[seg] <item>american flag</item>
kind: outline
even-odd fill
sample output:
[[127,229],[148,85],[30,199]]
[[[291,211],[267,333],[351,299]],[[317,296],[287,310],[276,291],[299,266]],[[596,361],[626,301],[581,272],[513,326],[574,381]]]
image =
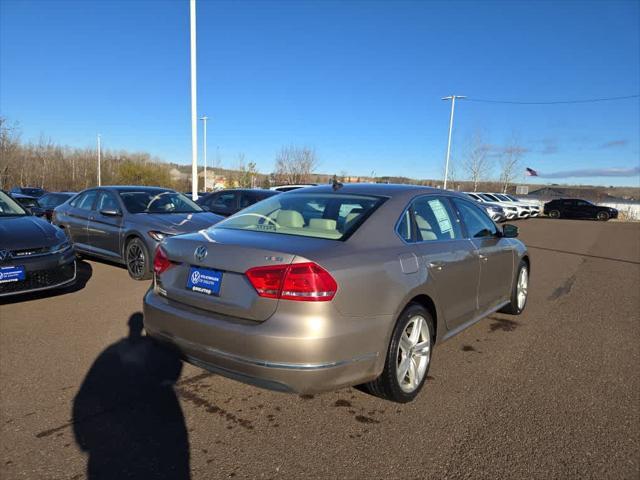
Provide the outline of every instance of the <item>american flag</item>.
[[538,176],[538,175],[537,171],[531,168],[527,167],[526,166],[525,172],[527,176]]

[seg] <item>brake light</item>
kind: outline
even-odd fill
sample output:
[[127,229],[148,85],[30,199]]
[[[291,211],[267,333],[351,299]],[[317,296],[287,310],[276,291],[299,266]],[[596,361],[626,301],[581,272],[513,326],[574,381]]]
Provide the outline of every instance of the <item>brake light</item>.
[[168,258],[163,248],[159,246],[156,250],[154,258],[153,267],[154,272],[158,275],[164,272],[174,264]]
[[260,297],[276,298],[299,301],[329,301],[333,299],[337,290],[337,284],[331,275],[321,267],[313,262],[287,265],[268,266],[252,268],[245,273]]

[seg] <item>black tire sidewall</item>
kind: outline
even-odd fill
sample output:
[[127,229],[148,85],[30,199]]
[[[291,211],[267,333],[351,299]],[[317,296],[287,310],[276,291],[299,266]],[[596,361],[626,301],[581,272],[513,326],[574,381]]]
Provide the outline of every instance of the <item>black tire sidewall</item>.
[[[126,245],[124,258],[126,266],[128,272],[130,277],[135,280],[145,280],[150,278],[150,258],[148,249],[144,243],[138,238],[132,238]],[[128,261],[128,252],[133,244],[137,244],[142,250],[145,258],[144,263],[144,270],[142,275],[138,277],[133,274],[129,268]]]
[[[426,382],[427,377],[433,357],[433,350],[435,335],[434,324],[433,319],[429,311],[419,304],[412,303],[405,308],[399,317],[393,332],[387,354],[383,376],[383,382],[391,400],[401,403],[405,403],[413,400],[419,393]],[[427,323],[429,330],[431,347],[428,365],[421,383],[413,392],[409,393],[403,391],[400,386],[397,379],[397,372],[396,357],[401,336],[409,320],[416,315],[421,315]]]
[[[560,217],[561,216],[559,211],[557,210],[551,210],[549,214],[550,217],[555,219],[559,219]],[[555,216],[554,214],[555,212]]]
[[605,221],[609,220],[609,214],[606,212],[598,212],[597,216],[596,214],[596,219],[601,221]]

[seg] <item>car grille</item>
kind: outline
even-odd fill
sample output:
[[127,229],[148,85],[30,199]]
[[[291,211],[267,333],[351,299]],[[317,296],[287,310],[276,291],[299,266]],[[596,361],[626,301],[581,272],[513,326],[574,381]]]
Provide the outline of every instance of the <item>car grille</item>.
[[73,279],[75,274],[75,262],[73,263],[52,269],[27,272],[25,281],[21,281],[4,283],[0,284],[0,295],[12,293],[17,293],[50,287],[64,283]]

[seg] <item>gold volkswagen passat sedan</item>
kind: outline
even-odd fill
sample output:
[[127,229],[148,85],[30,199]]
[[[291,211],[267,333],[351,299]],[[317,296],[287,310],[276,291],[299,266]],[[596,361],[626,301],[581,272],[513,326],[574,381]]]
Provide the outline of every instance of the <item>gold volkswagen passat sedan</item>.
[[165,239],[155,252],[153,285],[144,298],[145,328],[150,336],[176,347],[187,362],[238,380],[277,390],[310,393],[363,383],[372,393],[397,402],[410,402],[423,387],[435,346],[495,311],[519,315],[526,305],[530,262],[525,245],[517,239],[517,228],[508,224],[499,229],[482,208],[461,194],[423,187],[402,185],[336,184],[299,189],[263,200],[206,230]]

